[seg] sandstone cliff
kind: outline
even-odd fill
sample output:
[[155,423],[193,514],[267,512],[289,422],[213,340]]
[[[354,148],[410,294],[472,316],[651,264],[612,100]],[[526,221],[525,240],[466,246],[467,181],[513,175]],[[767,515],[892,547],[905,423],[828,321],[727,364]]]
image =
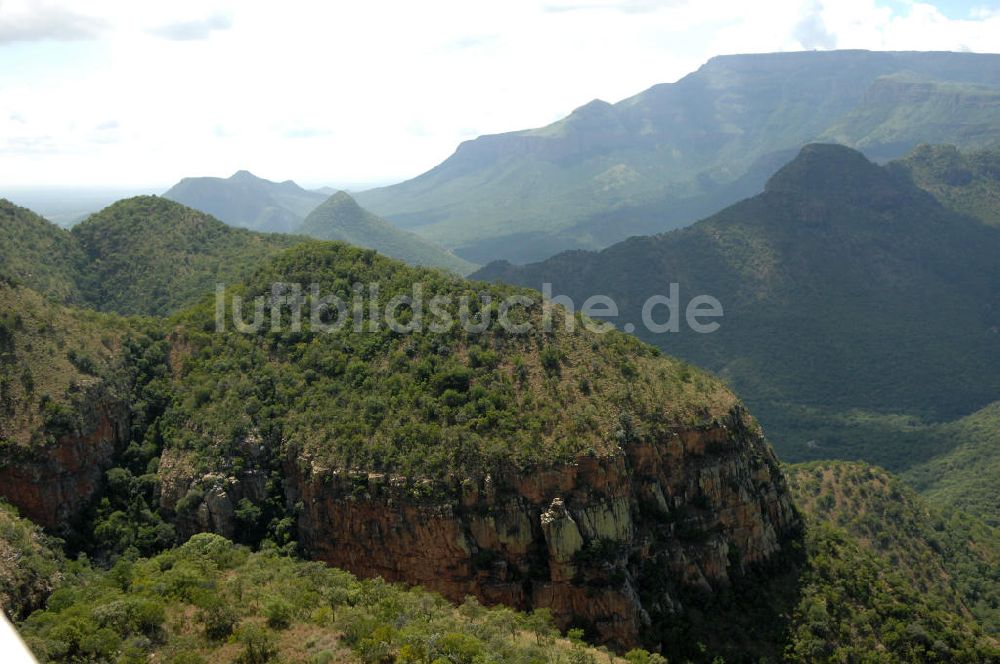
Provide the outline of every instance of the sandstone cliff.
[[129,431],[128,408],[120,403],[99,403],[87,412],[81,413],[78,427],[54,440],[35,447],[8,447],[0,461],[0,495],[17,507],[22,515],[51,531],[61,534],[67,533],[78,515],[100,488],[103,481],[104,472],[114,464],[116,454],[120,453],[128,439]]
[[706,427],[680,428],[657,443],[627,443],[612,456],[583,456],[571,465],[517,472],[503,472],[443,485],[428,481],[416,485],[402,477],[318,469],[302,458],[287,463],[289,503],[301,502],[298,524],[302,544],[311,556],[362,575],[421,584],[456,600],[471,594],[488,603],[503,603],[519,608],[549,607],[561,626],[584,624],[602,641],[619,647],[636,644],[654,616],[670,615],[684,608],[676,591],[686,587],[712,591],[728,585],[732,577],[778,554],[799,521],[772,452],[745,411],[738,405],[724,418]]

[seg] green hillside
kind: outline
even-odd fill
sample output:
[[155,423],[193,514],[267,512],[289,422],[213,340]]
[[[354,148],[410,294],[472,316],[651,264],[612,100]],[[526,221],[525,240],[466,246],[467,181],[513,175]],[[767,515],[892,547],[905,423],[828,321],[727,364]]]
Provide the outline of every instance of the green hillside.
[[790,485],[799,506],[814,523],[840,530],[867,551],[884,561],[916,591],[956,616],[971,616],[994,637],[1000,636],[1000,532],[962,511],[941,506],[918,495],[911,487],[882,469],[862,463],[820,461],[786,467]]
[[[943,207],[928,194],[848,148],[812,144],[770,180],[764,193],[685,229],[653,237],[633,238],[598,253],[570,252],[521,268],[497,262],[472,276],[536,287],[550,281],[554,293],[570,295],[578,305],[596,292],[613,297],[622,312],[616,324],[634,323],[637,335],[673,354],[718,373],[742,395],[763,423],[783,458],[794,460],[837,457],[860,458],[897,470],[932,458],[954,443],[914,434],[908,446],[881,444],[882,434],[955,419],[995,401],[1000,393],[1000,339],[994,331],[1000,320],[1000,231]],[[710,294],[722,302],[725,314],[718,332],[698,335],[682,323],[678,333],[652,334],[642,324],[641,309],[648,296],[669,293],[670,283],[679,283],[683,308],[695,295]],[[667,317],[661,306],[655,318]]]
[[80,283],[85,257],[79,246],[67,232],[27,209],[19,207],[4,199],[0,199],[0,276],[14,280],[60,301],[81,303],[83,299]]
[[[291,459],[317,470],[343,468],[401,475],[416,505],[454,489],[453,479],[569,460],[581,454],[614,455],[621,444],[663,436],[679,423],[690,426],[716,421],[737,402],[720,382],[625,335],[554,331],[523,334],[450,332],[401,334],[385,329],[356,333],[351,324],[330,333],[303,328],[272,330],[268,311],[258,333],[214,332],[214,308],[207,300],[165,321],[144,324],[170,331],[168,338],[116,317],[65,309],[21,287],[6,286],[6,307],[26,312],[13,334],[16,363],[43,367],[49,355],[59,362],[39,378],[49,391],[123,369],[132,411],[132,441],[110,468],[72,548],[89,552],[95,562],[69,562],[21,521],[3,539],[32,552],[25,566],[0,577],[29,610],[54,587],[46,607],[18,625],[42,661],[118,657],[186,662],[284,660],[294,661],[479,662],[617,662],[614,657],[557,635],[543,612],[524,614],[467,601],[457,607],[432,594],[368,580],[294,558],[295,507],[282,494]],[[809,517],[802,549],[774,567],[739,579],[731,591],[708,596],[692,591],[672,630],[674,651],[712,656],[732,646],[720,625],[758,635],[760,652],[785,650],[788,661],[850,661],[878,649],[882,661],[988,662],[997,656],[997,562],[1000,549],[995,531],[955,511],[936,511],[883,472],[859,465],[821,464],[790,469],[796,500]],[[246,298],[269,295],[273,282],[318,283],[322,293],[349,298],[353,284],[379,281],[383,303],[421,283],[426,295],[493,296],[475,315],[496,310],[497,300],[524,290],[465,281],[434,270],[417,269],[340,242],[307,242],[269,260],[232,291]],[[266,478],[263,495],[236,505],[237,538],[261,548],[257,553],[212,535],[198,535],[177,549],[169,519],[189,524],[220,478],[238,482],[253,475]],[[172,509],[163,509],[160,496],[178,486],[192,487]],[[514,322],[532,322],[541,330],[540,311],[527,309]],[[620,661],[661,662],[641,651]],[[111,349],[128,348],[119,366]],[[45,320],[62,332],[46,337]]]
[[[239,292],[245,298],[270,295],[273,282],[317,284],[322,295],[335,294],[350,303],[352,283],[379,283],[381,303],[411,292],[414,282],[422,285],[424,299],[450,297],[444,308],[455,324],[445,332],[431,332],[429,318],[417,334],[398,334],[382,323],[377,330],[355,331],[353,322],[329,333],[303,326],[301,332],[271,331],[271,311],[265,310],[260,334],[214,333],[212,302],[206,302],[180,317],[176,342],[188,349],[192,360],[183,364],[172,407],[166,414],[172,446],[194,452],[191,465],[231,463],[250,431],[278,432],[318,466],[399,472],[411,478],[476,477],[489,467],[565,461],[589,449],[602,454],[615,442],[606,433],[620,428],[622,416],[635,421],[635,436],[648,437],[678,421],[697,423],[725,413],[736,400],[719,382],[623,334],[567,333],[560,324],[545,333],[540,306],[515,309],[513,322],[532,325],[529,334],[508,334],[495,323],[483,333],[467,333],[459,322],[461,297],[477,303],[487,296],[493,302],[470,309],[474,321],[485,315],[496,316],[498,303],[505,297],[530,291],[470,282],[432,270],[412,268],[364,250],[333,242],[315,242],[291,249],[261,268]],[[308,303],[301,313],[304,322],[312,316]],[[405,311],[400,320],[413,320]]]
[[361,247],[375,250],[384,255],[415,265],[430,267],[439,267],[458,274],[469,274],[476,266],[407,231],[400,230],[388,222],[360,207],[350,195],[342,191],[334,194],[311,212],[297,229],[297,233],[322,240],[337,240]]
[[[523,614],[506,608],[484,608],[472,599],[457,607],[434,594],[374,580],[359,580],[344,571],[275,554],[268,550],[253,552],[215,535],[201,534],[181,546],[149,559],[122,560],[106,573],[80,562],[70,564],[66,582],[50,598],[47,610],[34,613],[19,626],[27,642],[41,662],[90,661],[158,661],[197,664],[211,662],[384,662],[525,663],[545,662],[625,664],[626,660],[560,636],[545,611]],[[630,660],[657,663],[665,660]]]
[[937,427],[927,435],[945,441],[950,451],[908,470],[904,477],[933,503],[962,510],[978,517],[995,527],[1000,527],[1000,496],[995,483],[1000,474],[1000,401],[960,420]]
[[1000,226],[1000,150],[961,152],[956,147],[945,145],[921,145],[903,159],[889,165],[901,176],[909,178],[920,187],[930,192],[944,205],[964,214],[968,214],[990,225]]
[[18,516],[17,510],[4,502],[0,501],[0,611],[15,620],[23,619],[32,611],[44,607],[50,593],[64,581],[63,574],[66,562],[60,548],[60,542],[48,536],[38,527],[29,521]]
[[774,157],[818,140],[845,143],[879,159],[899,157],[921,142],[951,143],[964,149],[1000,146],[1000,56],[963,53],[817,51],[811,52],[719,56],[675,83],[660,84],[614,105],[595,99],[556,123],[542,128],[485,136],[461,144],[448,160],[410,181],[358,194],[361,206],[477,262],[503,258],[518,263],[541,259],[565,249],[602,247],[636,234],[649,234],[683,226],[755,193],[777,166]]
[[76,427],[78,421],[87,415],[87,403],[94,401],[95,395],[116,391],[115,371],[123,337],[129,326],[127,322],[104,314],[61,306],[27,288],[0,281],[0,468],[7,456],[16,454],[15,447],[28,448],[43,444]]
[[858,106],[840,118],[818,137],[822,140],[850,145],[874,158],[894,158],[913,145],[916,137],[923,143],[946,143],[959,146],[964,149],[1000,146],[1000,138],[997,134],[997,109],[1000,104],[1000,89],[994,79],[989,85],[978,85],[965,81],[936,81],[933,74],[905,71],[878,77],[866,91]]
[[120,201],[93,215],[73,228],[72,233],[90,260],[83,282],[90,303],[100,309],[126,314],[166,314],[194,301],[214,290],[216,283],[232,283],[281,250],[303,241],[301,237],[258,233],[230,227],[208,215],[160,197],[146,196]]
[[249,228],[257,231],[286,233],[293,231],[313,209],[325,200],[326,194],[303,189],[291,181],[277,183],[260,178],[247,171],[239,171],[229,178],[201,177],[185,178],[164,193],[163,197],[203,212],[233,226]]

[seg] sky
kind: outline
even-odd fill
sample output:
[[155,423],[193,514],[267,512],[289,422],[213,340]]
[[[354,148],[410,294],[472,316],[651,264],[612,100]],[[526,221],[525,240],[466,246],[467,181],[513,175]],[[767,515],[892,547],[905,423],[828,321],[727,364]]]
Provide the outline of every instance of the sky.
[[616,102],[658,83],[674,81],[719,54],[828,49],[1000,51],[1000,0],[916,2],[905,0],[769,0],[765,2],[686,0],[456,0],[323,2],[235,0],[87,0],[0,0],[0,196],[4,187],[166,187],[186,176],[228,176],[242,168],[272,180],[293,179],[305,186],[360,187],[411,178],[447,158],[460,142],[480,135],[547,125],[595,98]]

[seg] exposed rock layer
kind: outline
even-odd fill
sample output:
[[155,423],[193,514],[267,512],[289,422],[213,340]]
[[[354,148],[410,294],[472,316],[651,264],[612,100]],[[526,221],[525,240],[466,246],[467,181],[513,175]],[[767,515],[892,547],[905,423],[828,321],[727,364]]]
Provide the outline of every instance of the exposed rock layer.
[[128,439],[129,429],[128,409],[120,404],[115,405],[101,404],[85,415],[78,430],[60,437],[55,442],[13,454],[0,465],[0,495],[17,507],[22,515],[51,531],[63,534],[70,530],[72,523],[101,486],[104,474]]
[[301,501],[299,537],[311,556],[358,574],[420,584],[457,601],[470,594],[487,603],[503,603],[519,608],[549,607],[561,626],[582,622],[602,641],[622,647],[638,643],[644,626],[655,616],[665,616],[682,608],[677,590],[685,586],[711,590],[726,586],[734,575],[776,556],[798,522],[787,489],[770,448],[742,408],[737,407],[723,420],[701,428],[678,428],[671,436],[655,443],[628,443],[613,457],[581,457],[572,465],[521,472],[506,472],[460,483],[456,499],[427,500],[429,483],[415,485],[400,477],[310,469],[308,460],[289,461],[286,470],[290,502]]

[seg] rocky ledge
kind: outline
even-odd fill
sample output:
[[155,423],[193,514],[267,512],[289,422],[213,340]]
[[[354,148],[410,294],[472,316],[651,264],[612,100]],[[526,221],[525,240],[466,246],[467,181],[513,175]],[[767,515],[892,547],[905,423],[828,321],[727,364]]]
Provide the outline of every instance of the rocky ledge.
[[619,648],[638,644],[645,628],[682,610],[681,594],[688,589],[719,590],[752,567],[775,559],[798,527],[798,518],[776,460],[757,425],[739,405],[708,426],[679,428],[658,442],[626,442],[612,456],[584,456],[567,465],[529,470],[509,470],[457,481],[440,493],[438,481],[415,482],[396,476],[315,468],[304,458],[289,460],[286,470],[288,504],[298,504],[299,538],[310,556],[360,575],[423,585],[457,601],[470,594],[487,604],[502,603],[521,609],[549,607],[561,627],[584,625],[597,640]]

